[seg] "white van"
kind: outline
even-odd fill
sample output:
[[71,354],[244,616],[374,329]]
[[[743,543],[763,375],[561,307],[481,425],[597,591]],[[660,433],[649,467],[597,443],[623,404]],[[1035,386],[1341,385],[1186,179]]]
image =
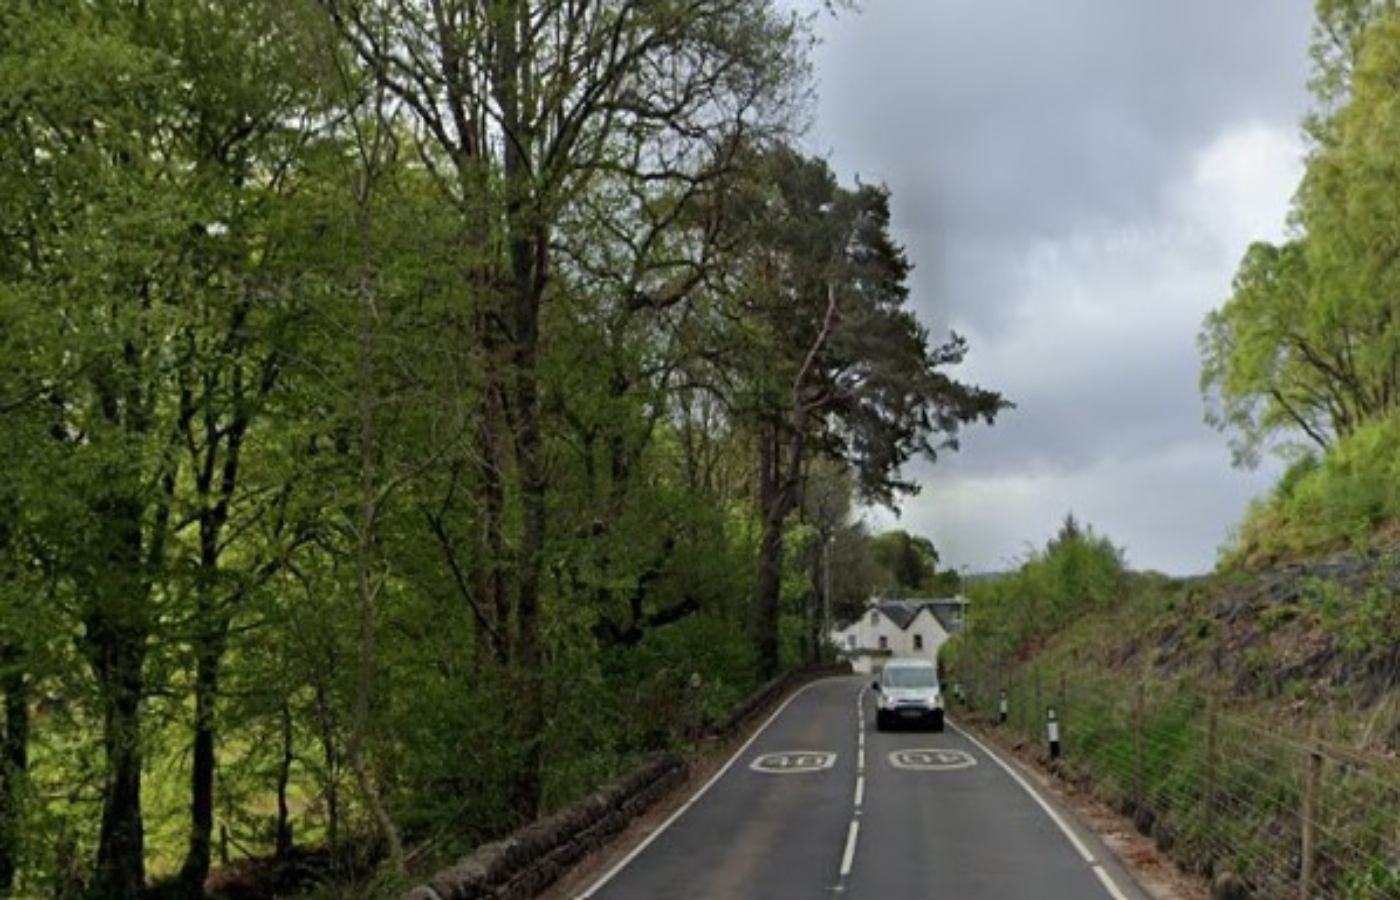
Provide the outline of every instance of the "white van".
[[902,724],[928,726],[937,733],[944,730],[944,709],[935,665],[928,660],[912,658],[894,658],[886,662],[872,688],[877,694],[876,728],[881,731]]

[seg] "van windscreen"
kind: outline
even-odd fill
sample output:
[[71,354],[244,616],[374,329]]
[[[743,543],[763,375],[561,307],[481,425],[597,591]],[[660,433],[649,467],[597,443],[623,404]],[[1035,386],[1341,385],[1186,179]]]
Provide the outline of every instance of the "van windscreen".
[[937,686],[936,672],[933,668],[910,667],[892,667],[884,669],[882,680],[886,686],[898,688],[924,688]]

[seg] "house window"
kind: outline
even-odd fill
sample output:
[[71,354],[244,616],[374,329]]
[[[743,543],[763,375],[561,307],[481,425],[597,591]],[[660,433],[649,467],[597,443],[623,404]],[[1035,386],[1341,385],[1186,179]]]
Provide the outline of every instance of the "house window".
[[872,610],[870,614],[870,625],[874,626],[878,624],[878,612],[873,610]]
[[848,649],[852,649],[852,650],[856,648],[856,640],[857,640],[855,635],[848,635],[847,637]]
[[922,634],[914,634],[914,650],[924,650],[924,639]]
[[880,650],[888,650],[888,640],[887,636],[881,635],[878,640]]

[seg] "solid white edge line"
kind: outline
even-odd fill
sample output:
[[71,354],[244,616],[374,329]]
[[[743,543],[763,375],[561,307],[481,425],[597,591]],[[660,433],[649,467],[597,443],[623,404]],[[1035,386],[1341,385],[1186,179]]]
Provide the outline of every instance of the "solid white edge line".
[[840,876],[844,878],[849,875],[853,862],[859,828],[859,820],[853,820],[850,825],[846,844],[841,863]]
[[1025,779],[988,746],[954,723],[950,723],[954,729],[972,743],[996,763],[1017,783],[1027,792],[1059,828],[1069,840],[1085,862],[1092,865],[1097,861],[1080,839],[1057,812],[1039,794]]
[[603,887],[637,857],[658,837],[687,811],[716,783],[720,780],[733,765],[794,700],[810,688],[828,679],[820,678],[801,687],[785,700],[753,733],[734,753],[730,758],[704,785],[625,856],[577,896],[577,900],[587,900]]
[[1102,866],[1096,863],[1091,868],[1098,877],[1107,891],[1114,900],[1129,900],[1117,885],[1102,867]]

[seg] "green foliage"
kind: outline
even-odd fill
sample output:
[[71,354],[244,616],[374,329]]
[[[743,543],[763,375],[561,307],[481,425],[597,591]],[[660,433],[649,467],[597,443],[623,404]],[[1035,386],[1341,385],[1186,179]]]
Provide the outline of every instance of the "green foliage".
[[[765,1],[560,5],[443,0],[444,32],[392,2],[53,2],[0,7],[0,615],[0,893],[135,899],[153,884],[198,897],[223,833],[233,859],[324,848],[342,874],[369,869],[367,897],[397,892],[407,843],[449,854],[570,802],[657,747],[683,747],[702,722],[720,720],[767,675],[751,622],[761,548],[779,555],[773,590],[783,666],[815,659],[821,596],[837,608],[865,602],[876,576],[867,536],[852,512],[858,495],[889,502],[906,489],[901,464],[942,449],[961,425],[999,411],[1002,398],[948,377],[967,349],[958,337],[937,346],[906,305],[909,263],[890,235],[890,196],[882,187],[843,187],[826,166],[780,144],[803,72],[803,25]],[[777,434],[801,436],[780,516],[756,494],[755,444]],[[791,275],[776,286],[763,265],[776,259]],[[522,30],[548,37],[512,50]],[[510,11],[539,19],[518,30]]]
[[1320,626],[1336,638],[1341,650],[1367,663],[1385,667],[1394,642],[1394,636],[1400,633],[1400,607],[1393,584],[1394,563],[1375,573],[1373,585],[1363,590],[1347,590],[1330,581],[1316,581],[1311,584],[1307,597],[1311,608],[1316,612]]
[[1253,464],[1270,444],[1300,437],[1322,451],[1376,419],[1392,415],[1400,398],[1400,316],[1394,315],[1400,272],[1397,238],[1400,207],[1396,163],[1400,156],[1400,110],[1395,101],[1400,62],[1400,12],[1392,4],[1350,0],[1320,3],[1314,89],[1322,105],[1307,126],[1314,144],[1294,207],[1295,236],[1282,246],[1254,243],[1245,254],[1226,305],[1208,316],[1202,334],[1202,386],[1208,401],[1208,420],[1233,434],[1237,462]]
[[1338,444],[1319,461],[1306,456],[1287,471],[1267,502],[1253,504],[1232,546],[1226,550],[1223,565],[1257,566],[1281,560],[1304,558],[1344,549],[1363,550],[1382,540],[1388,540],[1384,527],[1400,519],[1400,416],[1393,415],[1364,425]]
[[1081,616],[1102,611],[1120,599],[1124,570],[1121,551],[1104,536],[1096,535],[1091,528],[1081,528],[1071,515],[1055,538],[1012,574],[975,583],[969,592],[971,602],[966,630],[958,641],[945,644],[943,651],[945,663],[955,666],[959,658],[1004,659],[1018,656],[1034,641],[1057,630]]
[[873,558],[885,571],[888,583],[882,586],[883,590],[892,595],[915,596],[927,594],[933,590],[936,569],[939,558],[932,542],[926,538],[912,535],[902,530],[892,530],[875,536],[871,541]]

